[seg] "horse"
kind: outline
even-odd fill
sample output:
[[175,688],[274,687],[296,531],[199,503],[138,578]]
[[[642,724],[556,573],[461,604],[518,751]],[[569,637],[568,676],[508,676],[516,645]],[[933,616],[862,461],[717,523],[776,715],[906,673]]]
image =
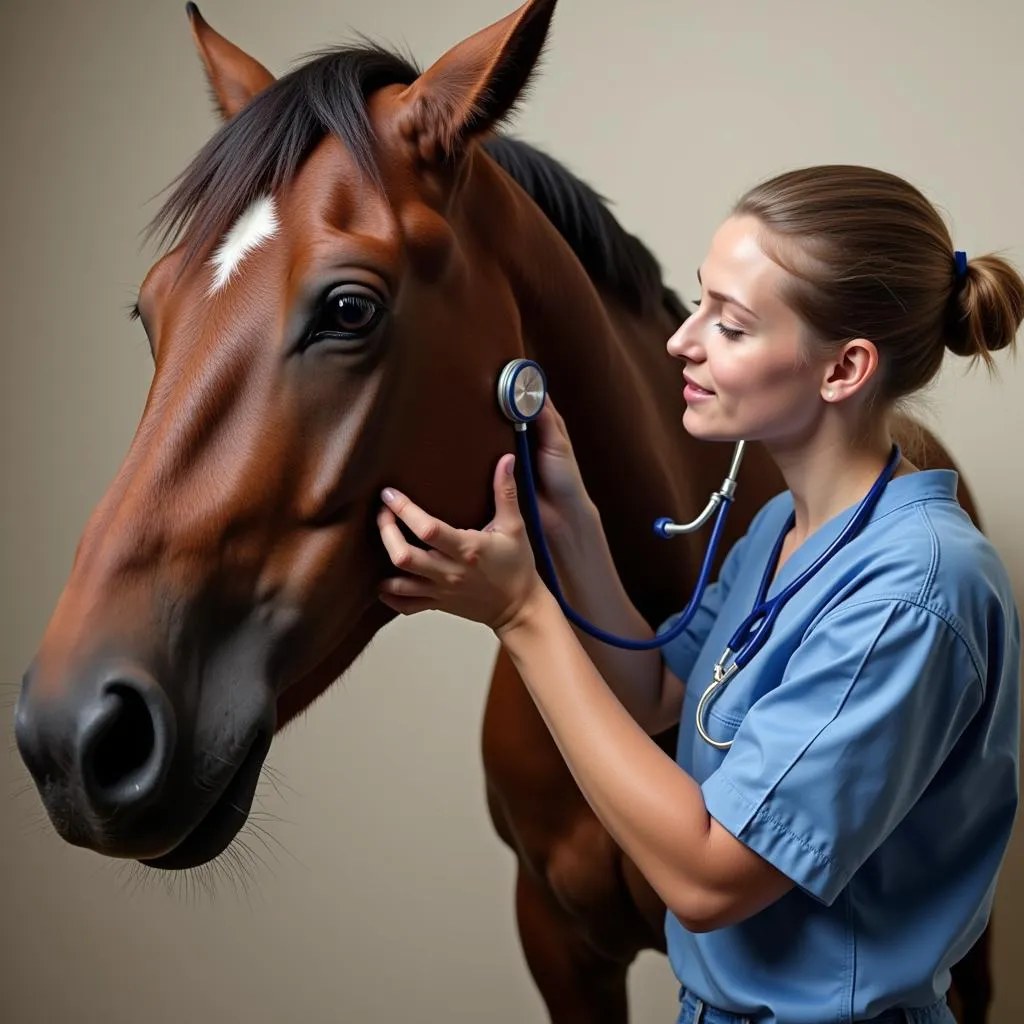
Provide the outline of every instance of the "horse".
[[[423,72],[398,54],[369,43],[320,51],[280,79],[222,35],[189,3],[189,24],[222,124],[177,180],[151,226],[164,249],[142,282],[134,310],[152,349],[154,374],[136,433],[112,482],[86,522],[66,581],[22,684],[14,718],[17,746],[58,835],[71,844],[169,871],[203,864],[224,853],[246,820],[271,739],[336,681],[393,614],[377,599],[377,584],[392,571],[374,526],[381,486],[394,484],[452,524],[481,527],[492,515],[491,473],[512,439],[494,396],[498,372],[513,357],[538,359],[572,436],[587,489],[598,507],[626,590],[652,625],[683,607],[701,565],[702,539],[658,540],[650,525],[664,510],[692,519],[724,475],[730,452],[682,431],[682,380],[664,345],[690,311],[664,281],[658,260],[610,214],[606,201],[556,160],[506,133],[545,46],[556,0],[529,0],[518,10],[456,44]],[[627,971],[640,950],[664,948],[664,905],[603,828],[579,792],[514,668],[498,653],[482,722],[482,759],[490,819],[518,862],[515,911],[524,957],[553,1024],[625,1024]],[[782,481],[763,448],[752,445],[723,541],[726,551]],[[985,1021],[990,988],[987,931],[954,973],[953,999],[963,1024]],[[907,420],[900,426],[904,447],[920,466],[954,466],[935,436]],[[960,501],[976,516],[970,493],[961,482]],[[655,738],[673,752],[675,730]]]

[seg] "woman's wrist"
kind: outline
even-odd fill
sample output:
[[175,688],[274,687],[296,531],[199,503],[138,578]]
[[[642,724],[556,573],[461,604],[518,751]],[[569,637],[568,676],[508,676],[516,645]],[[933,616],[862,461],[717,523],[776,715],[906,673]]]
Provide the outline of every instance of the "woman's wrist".
[[498,640],[506,645],[517,638],[536,631],[545,616],[550,613],[552,607],[557,608],[557,602],[539,574],[535,573],[534,579],[527,593],[513,612],[506,620],[494,626],[493,631]]
[[565,513],[563,517],[563,526],[546,538],[552,557],[559,568],[571,569],[575,564],[593,557],[595,545],[603,543],[603,530],[600,514],[596,506],[589,497]]

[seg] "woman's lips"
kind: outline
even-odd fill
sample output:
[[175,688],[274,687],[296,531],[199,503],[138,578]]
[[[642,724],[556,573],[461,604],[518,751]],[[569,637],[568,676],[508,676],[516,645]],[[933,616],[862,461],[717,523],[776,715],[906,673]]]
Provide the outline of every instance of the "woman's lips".
[[714,397],[714,392],[698,384],[690,378],[684,375],[684,398],[688,403],[702,400]]

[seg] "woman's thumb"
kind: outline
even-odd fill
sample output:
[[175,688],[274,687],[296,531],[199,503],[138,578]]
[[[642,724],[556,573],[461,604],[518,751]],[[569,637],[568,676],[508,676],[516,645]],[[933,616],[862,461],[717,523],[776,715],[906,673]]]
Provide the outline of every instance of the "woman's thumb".
[[521,517],[518,502],[517,487],[514,473],[515,463],[515,455],[509,454],[501,458],[496,468],[494,480],[495,502],[495,519],[504,522]]

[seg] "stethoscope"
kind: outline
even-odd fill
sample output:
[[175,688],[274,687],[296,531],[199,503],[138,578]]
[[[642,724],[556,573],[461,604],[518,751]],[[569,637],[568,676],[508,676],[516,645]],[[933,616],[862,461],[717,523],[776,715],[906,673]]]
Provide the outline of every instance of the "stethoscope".
[[[670,629],[646,641],[617,637],[588,622],[570,606],[562,593],[541,524],[526,428],[541,413],[547,394],[546,376],[535,361],[520,357],[507,363],[498,377],[497,394],[500,409],[515,427],[518,456],[522,464],[529,517],[535,533],[538,551],[547,571],[550,588],[566,617],[586,633],[609,645],[632,650],[648,650],[668,645],[686,629],[702,601],[728,512],[735,495],[738,473],[746,442],[737,442],[727,476],[718,491],[714,491],[702,513],[690,523],[680,524],[664,516],[653,523],[656,536],[666,539],[698,530],[718,511],[695,590],[689,602]],[[775,545],[763,574],[754,608],[736,630],[714,668],[712,680],[699,699],[695,723],[700,737],[716,749],[727,750],[732,741],[717,741],[708,735],[703,723],[709,703],[763,647],[786,602],[864,527],[901,460],[900,448],[894,445],[887,465],[840,534],[816,560],[771,600],[765,600],[785,538],[794,525],[795,516],[791,514]]]
[[695,614],[705,591],[727,513],[736,491],[736,479],[746,443],[737,443],[729,471],[720,489],[713,493],[703,512],[691,523],[679,524],[664,516],[654,522],[655,534],[665,539],[699,530],[718,511],[708,547],[693,596],[675,624],[667,631],[649,640],[634,640],[615,636],[590,623],[570,607],[560,588],[551,556],[545,541],[541,524],[526,430],[528,424],[541,413],[547,394],[546,378],[540,366],[532,360],[520,358],[507,363],[498,379],[498,402],[505,416],[513,423],[516,434],[518,457],[523,468],[528,513],[537,539],[538,552],[547,570],[551,589],[566,617],[581,629],[604,643],[621,648],[640,651],[658,648],[672,641],[684,631]]

